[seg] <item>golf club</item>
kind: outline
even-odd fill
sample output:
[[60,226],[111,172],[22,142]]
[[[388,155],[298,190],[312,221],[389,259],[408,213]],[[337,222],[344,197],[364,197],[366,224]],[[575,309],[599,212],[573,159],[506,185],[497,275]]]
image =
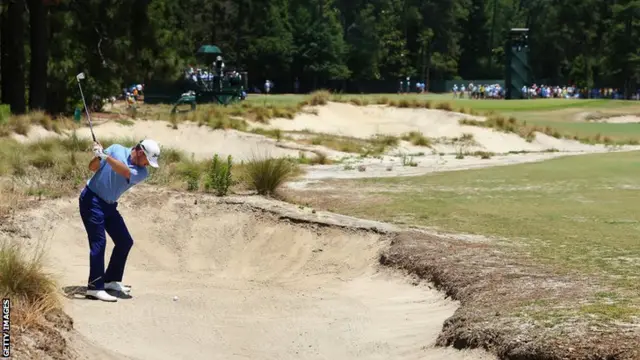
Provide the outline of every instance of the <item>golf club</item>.
[[89,112],[83,93],[80,82],[81,79],[82,81],[85,77],[84,72],[80,72],[76,77],[81,94],[84,106],[87,116],[91,132],[93,139],[94,142],[97,142],[93,129],[92,124],[91,118]]

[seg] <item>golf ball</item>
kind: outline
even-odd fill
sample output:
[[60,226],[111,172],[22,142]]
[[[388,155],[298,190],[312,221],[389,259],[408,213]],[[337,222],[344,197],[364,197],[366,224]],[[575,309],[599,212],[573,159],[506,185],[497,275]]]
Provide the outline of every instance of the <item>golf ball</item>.
[[176,297],[175,295],[173,298],[173,301],[177,301],[178,299],[177,295]]

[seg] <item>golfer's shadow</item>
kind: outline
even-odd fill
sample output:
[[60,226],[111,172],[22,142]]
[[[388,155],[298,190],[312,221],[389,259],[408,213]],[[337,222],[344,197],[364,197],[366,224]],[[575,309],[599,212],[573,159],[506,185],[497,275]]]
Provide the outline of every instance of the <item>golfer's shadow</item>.
[[[62,288],[63,291],[66,298],[77,300],[94,300],[85,296],[87,290],[87,286],[67,286]],[[106,290],[109,294],[120,299],[131,299],[134,298],[130,295],[122,292],[111,290]]]

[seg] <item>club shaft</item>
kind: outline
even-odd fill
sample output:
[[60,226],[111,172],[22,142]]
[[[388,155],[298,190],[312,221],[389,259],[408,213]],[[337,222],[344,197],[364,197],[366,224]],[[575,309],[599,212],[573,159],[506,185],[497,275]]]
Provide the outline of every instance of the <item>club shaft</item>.
[[94,140],[95,143],[97,141],[93,131],[92,124],[92,123],[89,112],[81,86],[80,81],[78,78],[77,80],[83,102],[86,114],[87,114],[89,124],[93,140]]

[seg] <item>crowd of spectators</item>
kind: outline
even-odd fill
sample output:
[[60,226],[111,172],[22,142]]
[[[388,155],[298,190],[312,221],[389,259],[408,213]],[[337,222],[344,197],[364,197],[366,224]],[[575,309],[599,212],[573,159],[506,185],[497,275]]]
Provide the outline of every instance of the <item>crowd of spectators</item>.
[[[530,86],[522,86],[521,91],[525,99],[541,99],[553,98],[576,99],[624,99],[624,94],[622,89],[614,88],[594,88],[590,89],[584,88],[578,88],[572,85],[566,86],[560,86],[538,85],[534,83]],[[499,84],[486,84],[475,85],[469,82],[468,86],[454,84],[452,91],[454,98],[485,99],[505,99],[505,89]],[[636,93],[632,95],[632,100],[640,100],[640,87]]]
[[454,98],[484,99],[503,99],[505,96],[505,89],[499,84],[484,84],[476,85],[472,82],[467,85],[466,87],[463,83],[459,88],[455,83],[452,90]]

